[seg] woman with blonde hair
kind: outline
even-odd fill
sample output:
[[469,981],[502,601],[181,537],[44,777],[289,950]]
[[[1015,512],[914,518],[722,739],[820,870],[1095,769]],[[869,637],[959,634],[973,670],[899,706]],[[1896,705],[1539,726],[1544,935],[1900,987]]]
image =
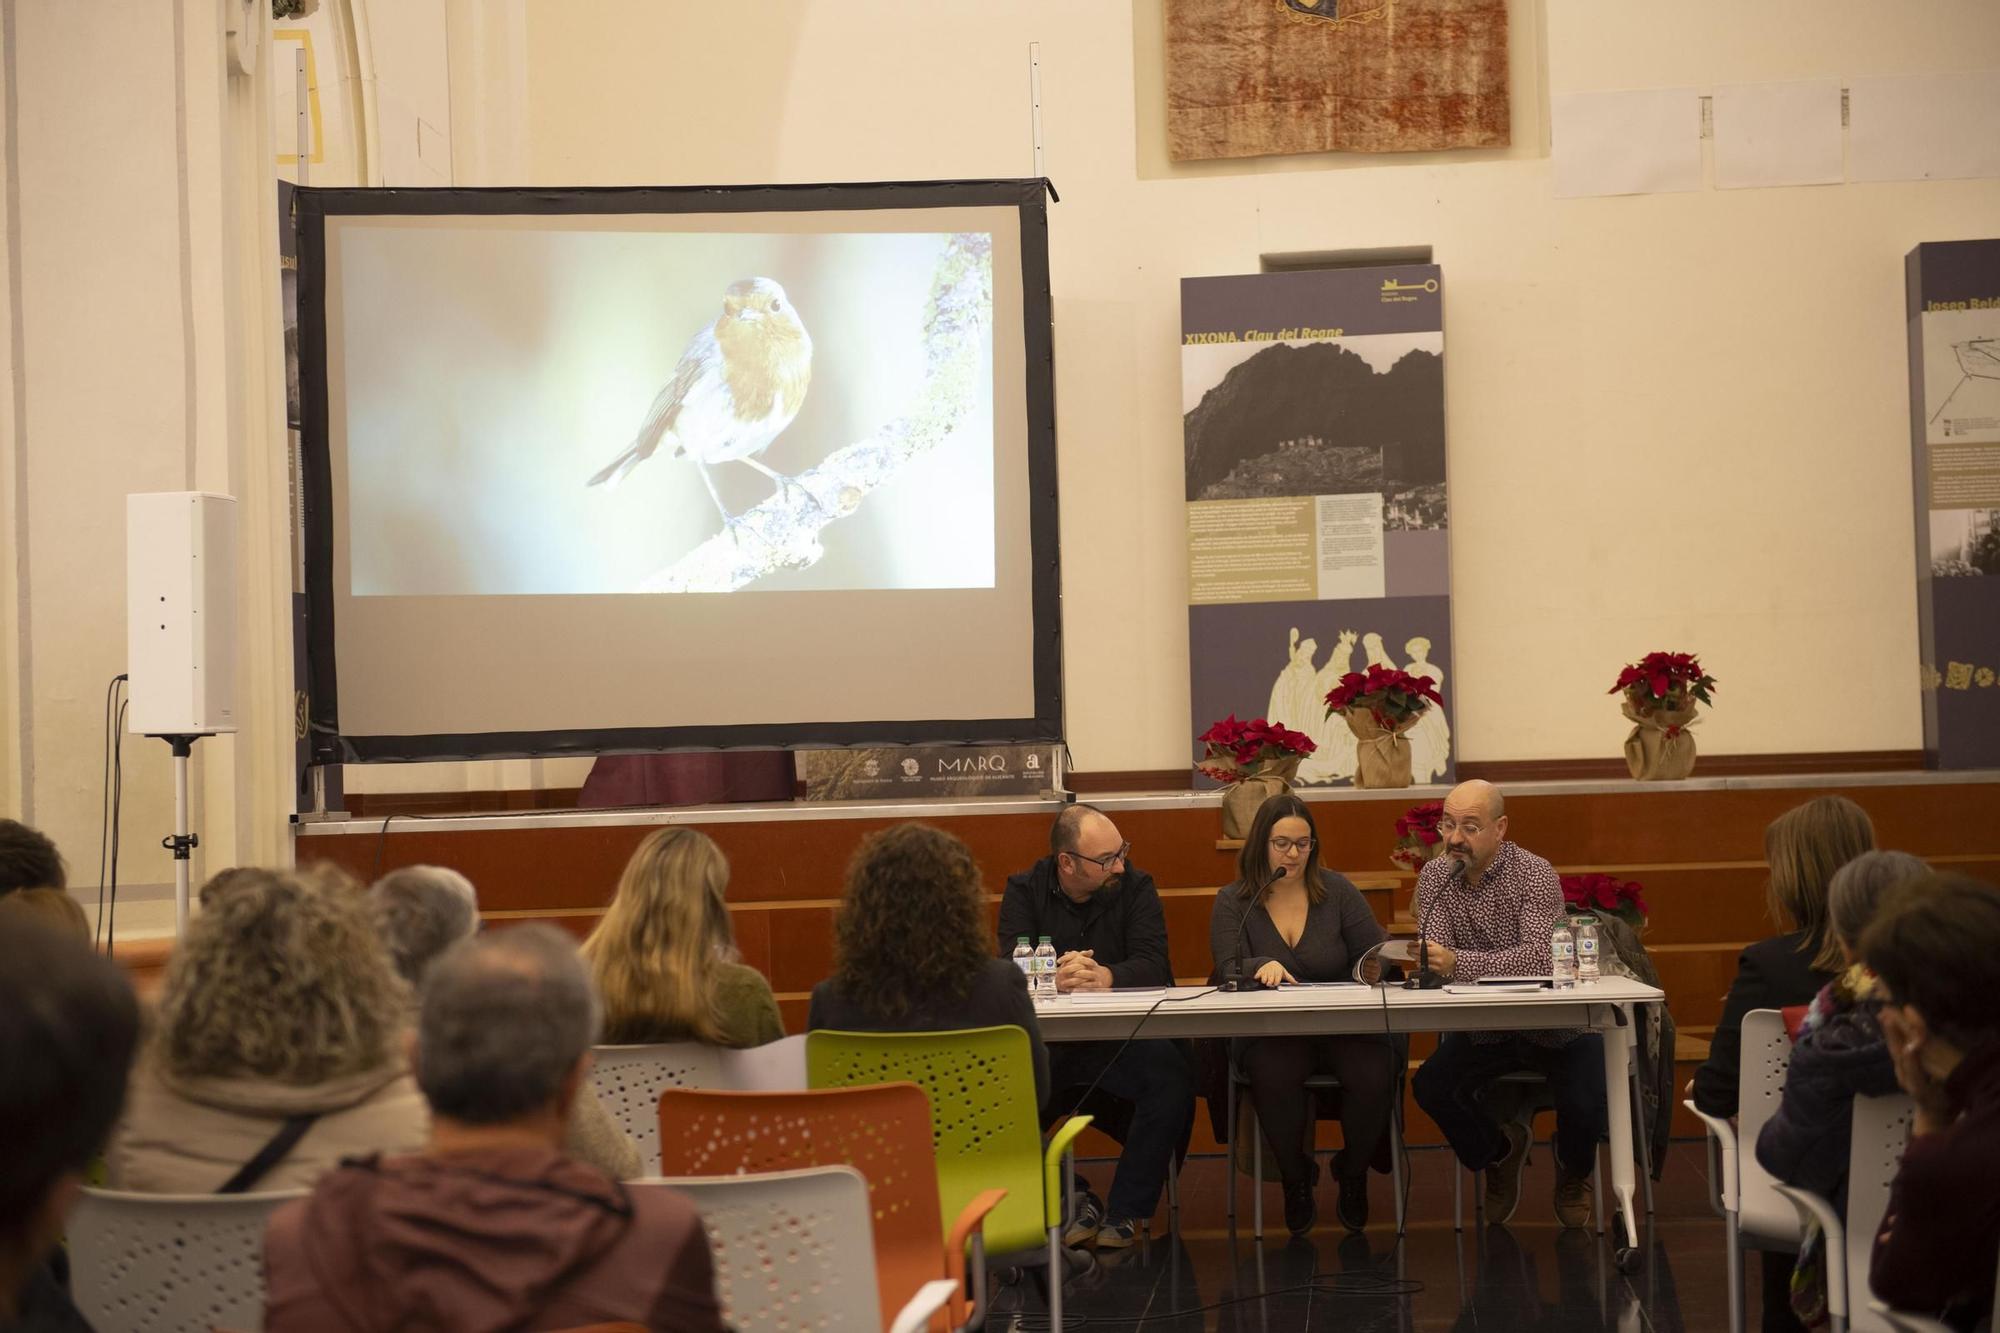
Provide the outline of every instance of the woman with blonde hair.
[[603,1041],[612,1045],[692,1041],[737,1048],[761,1045],[784,1037],[783,1026],[769,984],[759,972],[739,962],[724,896],[729,877],[728,863],[712,839],[690,826],[668,826],[647,835],[628,861],[609,909],[582,949],[604,1007]]
[[108,1182],[114,1188],[152,1193],[227,1193],[302,1188],[349,1154],[414,1152],[424,1145],[429,1114],[407,1067],[403,1038],[410,996],[373,926],[359,889],[331,872],[244,871],[191,924],[171,957],[149,1044],[134,1070],[125,1115],[107,1150]]

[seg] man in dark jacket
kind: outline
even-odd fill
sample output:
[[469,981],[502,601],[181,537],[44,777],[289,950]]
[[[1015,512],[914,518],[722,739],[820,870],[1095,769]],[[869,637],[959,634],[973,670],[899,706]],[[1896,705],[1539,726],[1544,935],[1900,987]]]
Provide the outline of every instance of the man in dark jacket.
[[707,1236],[690,1201],[660,1188],[628,1188],[560,1153],[565,1120],[586,1070],[599,1019],[595,998],[573,943],[551,927],[529,926],[464,941],[443,955],[427,973],[413,1063],[433,1116],[430,1146],[420,1155],[351,1159],[324,1176],[309,1197],[279,1208],[266,1230],[267,1328],[275,1333],[351,1333],[410,1328],[545,1330],[624,1322],[701,1333],[723,1333]]
[[[1057,987],[1060,993],[1171,986],[1174,981],[1161,900],[1150,876],[1129,864],[1130,847],[1111,820],[1093,806],[1078,804],[1066,808],[1051,829],[1051,854],[1008,880],[1000,910],[997,946],[1004,957],[1026,936],[1031,947],[1048,935],[1058,954]],[[1113,1183],[1101,1216],[1093,1198],[1074,1211],[1064,1241],[1072,1246],[1094,1238],[1099,1247],[1128,1247],[1153,1213],[1176,1154],[1184,1150],[1193,1117],[1194,1076],[1189,1060],[1173,1041],[1142,1039],[1122,1045],[1117,1042],[1058,1043],[1050,1047],[1051,1083],[1056,1107],[1068,1105],[1061,1092],[1080,1093],[1095,1083],[1096,1092],[1131,1104],[1131,1116]]]

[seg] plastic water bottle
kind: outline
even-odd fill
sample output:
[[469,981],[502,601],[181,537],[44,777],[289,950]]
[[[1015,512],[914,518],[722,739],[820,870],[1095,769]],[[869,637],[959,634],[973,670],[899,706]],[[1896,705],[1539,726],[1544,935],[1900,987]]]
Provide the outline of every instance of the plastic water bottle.
[[1031,997],[1035,994],[1036,972],[1034,961],[1034,952],[1028,935],[1017,936],[1017,943],[1012,953],[1012,960],[1027,978]]
[[1056,974],[1057,970],[1057,955],[1050,936],[1042,935],[1032,957],[1034,969],[1030,979],[1036,1001],[1051,1001],[1057,998]]
[[1558,990],[1573,988],[1577,981],[1576,941],[1569,928],[1565,919],[1558,919],[1552,933],[1551,947],[1553,987]]
[[1576,969],[1578,985],[1590,985],[1596,983],[1600,976],[1599,941],[1596,919],[1590,916],[1585,916],[1578,919],[1576,927]]

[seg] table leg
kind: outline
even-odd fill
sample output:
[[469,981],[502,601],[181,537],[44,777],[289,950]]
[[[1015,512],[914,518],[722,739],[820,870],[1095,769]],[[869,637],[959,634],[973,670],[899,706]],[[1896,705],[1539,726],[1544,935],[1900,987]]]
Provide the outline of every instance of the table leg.
[[1630,1036],[1632,1016],[1629,1006],[1619,1006],[1627,1021],[1627,1026],[1606,1028],[1602,1031],[1606,1100],[1611,1166],[1611,1187],[1618,1204],[1618,1217],[1623,1229],[1622,1235],[1613,1239],[1614,1245],[1636,1252],[1638,1241],[1634,1204],[1635,1177],[1634,1173],[1635,1151],[1633,1140],[1630,1089]]

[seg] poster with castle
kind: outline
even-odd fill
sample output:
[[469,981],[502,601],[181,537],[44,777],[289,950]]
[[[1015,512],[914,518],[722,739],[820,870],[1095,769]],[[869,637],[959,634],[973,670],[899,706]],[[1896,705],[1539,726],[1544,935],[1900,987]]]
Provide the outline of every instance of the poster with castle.
[[1357,744],[1342,720],[1325,718],[1324,698],[1344,674],[1380,664],[1431,677],[1446,700],[1410,732],[1415,782],[1453,782],[1449,527],[1445,448],[1441,272],[1434,264],[1183,279],[1182,388],[1189,572],[1192,737],[1226,715],[1267,718],[1313,737],[1319,749],[1299,769],[1302,785],[1352,782]]

